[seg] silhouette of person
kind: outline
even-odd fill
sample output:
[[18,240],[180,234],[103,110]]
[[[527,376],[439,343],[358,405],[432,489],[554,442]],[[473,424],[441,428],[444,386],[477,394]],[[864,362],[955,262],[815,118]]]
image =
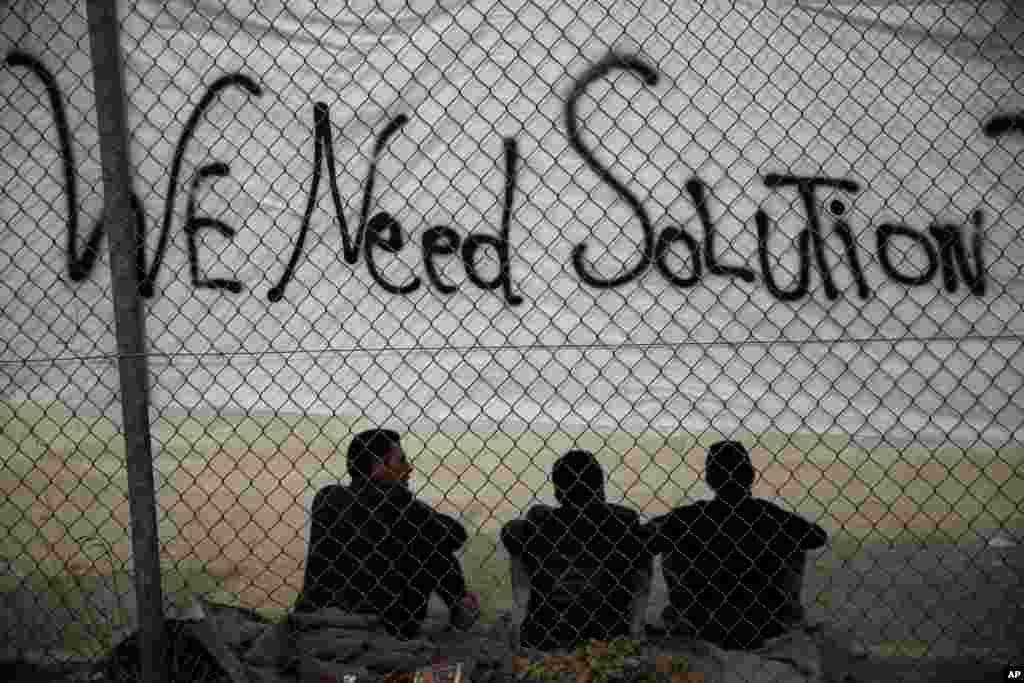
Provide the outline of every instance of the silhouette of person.
[[450,611],[452,625],[466,631],[480,618],[478,598],[467,591],[461,566],[454,553],[467,541],[467,532],[457,520],[438,512],[413,496],[408,485],[412,470],[400,445],[400,435],[390,430],[372,429],[356,435],[349,446],[347,468],[352,480],[350,487],[330,485],[317,492],[312,509],[312,526],[303,587],[295,611],[311,611],[328,607],[382,616],[387,632],[402,638],[416,638],[426,615],[430,593],[437,592]]
[[648,522],[649,550],[654,555],[663,554],[663,571],[669,591],[670,604],[662,615],[669,631],[694,635],[726,649],[756,649],[793,626],[794,599],[799,607],[799,595],[792,596],[794,566],[801,571],[805,552],[826,545],[827,533],[820,527],[767,501],[752,497],[754,470],[745,446],[735,440],[714,443],[707,456],[706,481],[716,494],[714,499],[681,507]]
[[547,650],[572,647],[590,638],[605,640],[630,635],[636,620],[636,597],[645,598],[651,572],[651,558],[645,554],[644,530],[637,512],[605,501],[604,472],[592,453],[580,450],[567,451],[555,464],[551,475],[559,507],[533,506],[525,519],[510,521],[501,531],[502,543],[515,562],[522,561],[526,566],[530,587],[526,615],[520,629],[520,641],[524,646]]

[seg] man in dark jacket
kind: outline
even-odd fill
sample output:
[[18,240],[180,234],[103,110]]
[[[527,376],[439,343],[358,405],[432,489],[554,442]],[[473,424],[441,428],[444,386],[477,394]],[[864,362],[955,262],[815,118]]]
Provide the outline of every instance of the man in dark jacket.
[[746,449],[740,442],[726,441],[714,444],[709,451],[705,479],[716,494],[715,499],[684,506],[648,522],[649,550],[655,555],[663,553],[663,569],[671,601],[663,616],[668,629],[695,635],[727,649],[754,649],[793,626],[794,600],[799,609],[799,596],[790,594],[794,584],[792,573],[801,571],[805,552],[825,545],[828,537],[822,528],[767,501],[751,497],[754,470]]
[[399,435],[393,431],[374,429],[357,434],[349,447],[347,464],[352,486],[330,485],[319,491],[313,502],[311,535],[303,588],[295,610],[308,611],[329,607],[381,616],[389,633],[405,638],[416,637],[426,615],[430,594],[435,591],[449,608],[453,625],[465,631],[479,618],[479,605],[475,595],[467,592],[463,572],[455,553],[467,541],[467,533],[460,523],[415,498],[407,486],[412,470],[401,447]]
[[530,586],[526,615],[520,629],[521,644],[544,650],[572,647],[588,639],[610,640],[619,636],[628,636],[636,626],[638,597],[645,598],[650,579],[651,561],[645,553],[644,531],[637,512],[605,502],[604,475],[600,465],[591,453],[575,450],[567,453],[555,463],[552,476],[558,507],[534,506],[525,519],[509,522],[501,531],[502,542],[512,558],[525,563]]

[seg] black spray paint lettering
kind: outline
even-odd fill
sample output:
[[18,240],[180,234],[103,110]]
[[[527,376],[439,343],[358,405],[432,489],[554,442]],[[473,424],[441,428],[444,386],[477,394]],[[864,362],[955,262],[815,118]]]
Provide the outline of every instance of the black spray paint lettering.
[[[685,186],[703,230],[702,245],[682,227],[674,225],[656,235],[649,215],[636,194],[606,168],[583,142],[578,117],[578,102],[589,85],[619,69],[636,75],[648,86],[658,85],[658,71],[637,57],[612,53],[587,70],[571,88],[566,102],[565,123],[570,145],[596,175],[631,208],[642,230],[639,260],[632,268],[614,277],[604,278],[589,271],[586,261],[587,243],[576,244],[572,252],[572,263],[579,278],[589,286],[602,289],[622,286],[642,276],[653,262],[659,274],[675,286],[685,288],[698,284],[703,276],[702,256],[709,273],[716,276],[737,278],[749,283],[757,280],[756,272],[747,265],[721,263],[716,251],[717,232],[709,207],[710,192],[699,176],[688,180]],[[807,226],[796,238],[800,266],[794,284],[787,290],[780,284],[771,269],[768,244],[771,233],[771,220],[761,208],[756,211],[754,218],[758,239],[758,260],[766,286],[774,297],[782,301],[795,301],[809,294],[812,263],[819,272],[827,299],[835,301],[841,294],[833,276],[833,267],[826,258],[825,239],[816,191],[823,187],[850,193],[860,192],[859,183],[846,178],[769,173],[763,178],[767,188],[795,187],[804,209]],[[940,242],[946,291],[956,291],[958,280],[955,263],[974,294],[980,296],[985,290],[985,276],[981,256],[981,213],[976,211],[974,249],[976,266],[972,274],[961,240],[959,228],[946,224],[932,228],[931,233]],[[846,262],[852,274],[858,297],[864,301],[871,296],[851,225],[844,219],[845,203],[834,199],[831,206],[835,220],[833,228],[841,243]],[[884,228],[879,236],[883,272],[893,280],[906,284],[928,282],[935,272],[907,276],[893,266],[888,252],[889,228]],[[690,252],[691,272],[687,277],[673,272],[667,261],[668,252],[675,243],[683,243]]]
[[[5,58],[5,66],[27,68],[44,84],[57,130],[59,150],[63,164],[64,188],[67,201],[67,238],[66,257],[68,274],[71,280],[77,282],[87,279],[95,266],[104,232],[103,218],[98,221],[87,238],[84,250],[80,256],[77,249],[78,227],[78,208],[77,185],[71,141],[63,99],[55,78],[38,59],[21,52],[12,52]],[[131,201],[136,217],[137,266],[141,294],[147,298],[153,296],[155,279],[161,265],[168,241],[171,218],[184,151],[203,112],[208,108],[219,91],[232,86],[240,86],[254,95],[260,95],[262,91],[252,79],[243,75],[235,74],[220,78],[210,87],[190,117],[175,151],[165,207],[164,222],[152,266],[147,273],[145,249],[145,215],[141,201],[135,193],[131,193]],[[230,238],[235,233],[221,222],[203,218],[192,220],[194,216],[194,204],[190,196],[189,223],[186,228],[190,241],[190,263],[194,285],[226,289],[233,292],[241,292],[241,283],[227,280],[199,280],[197,258],[193,240],[195,231],[204,227],[214,227]],[[207,175],[217,175],[228,167],[214,164],[206,167]],[[201,171],[193,185],[192,192],[197,191],[199,182],[205,176]]]
[[810,279],[810,233],[808,229],[801,230],[798,236],[798,251],[799,259],[798,274],[795,284],[788,290],[779,285],[773,273],[768,259],[769,253],[770,222],[766,213],[759,209],[755,214],[755,221],[757,229],[759,262],[766,286],[771,294],[780,301],[796,301],[808,294]]
[[[710,191],[699,177],[691,178],[685,185],[705,234],[702,245],[677,224],[656,235],[650,217],[637,196],[610,172],[583,143],[576,108],[588,85],[617,69],[635,72],[649,87],[658,83],[658,72],[638,58],[612,54],[587,71],[571,89],[564,116],[570,145],[607,186],[631,207],[644,233],[639,261],[631,270],[606,280],[586,270],[586,243],[573,248],[572,263],[583,282],[597,288],[618,287],[639,278],[654,263],[659,273],[676,287],[692,287],[702,280],[705,262],[711,275],[756,281],[755,271],[745,265],[721,263],[716,252],[716,230],[709,207]],[[402,284],[385,280],[375,261],[375,249],[398,254],[407,244],[399,220],[384,210],[369,218],[379,159],[391,137],[409,120],[404,114],[394,118],[376,139],[355,234],[349,234],[337,184],[329,110],[324,103],[314,105],[314,167],[309,199],[293,252],[278,283],[267,294],[271,302],[280,301],[301,257],[325,162],[346,263],[355,264],[362,253],[373,279],[391,294],[408,294],[420,288],[420,277],[413,275]],[[976,297],[986,293],[981,211],[971,214],[973,267],[959,226],[933,222],[927,235],[901,223],[888,223],[878,227],[876,250],[885,276],[899,283],[917,287],[931,281],[940,270],[945,291],[956,292],[962,279]],[[444,281],[436,263],[442,258],[460,254],[471,283],[486,290],[501,288],[507,304],[520,305],[524,299],[512,291],[510,232],[519,158],[514,138],[503,139],[505,158],[505,188],[499,234],[471,234],[463,240],[452,227],[438,224],[424,231],[421,244],[427,279],[442,295],[457,292],[456,285]],[[793,301],[809,294],[812,265],[820,272],[827,299],[835,300],[840,294],[825,256],[823,229],[815,190],[824,187],[852,193],[860,190],[857,183],[849,179],[767,173],[764,182],[769,189],[794,186],[806,213],[807,227],[797,236],[798,273],[790,289],[783,288],[770,268],[768,244],[771,236],[771,220],[761,208],[755,212],[759,264],[767,288],[778,300]],[[102,220],[97,222],[80,256],[77,250],[77,192],[69,128],[59,87],[53,75],[35,58],[16,51],[7,57],[6,66],[27,68],[44,84],[58,133],[68,208],[67,270],[72,282],[86,279],[95,265],[103,232]],[[262,89],[244,74],[230,74],[213,82],[187,121],[172,160],[162,227],[153,264],[146,272],[144,209],[133,192],[138,244],[137,265],[143,296],[151,296],[169,239],[170,223],[184,154],[201,117],[220,91],[235,86],[259,97]],[[236,279],[201,277],[196,236],[201,229],[212,228],[231,240],[235,230],[215,218],[196,215],[197,195],[205,180],[228,176],[229,168],[223,161],[202,166],[190,184],[185,228],[193,287],[239,292],[244,288]],[[835,234],[839,237],[861,300],[870,296],[851,227],[843,218],[846,204],[835,198],[830,204]],[[927,264],[921,272],[904,272],[892,261],[895,239],[908,240],[923,253]],[[1021,115],[993,118],[983,129],[992,137],[1023,130]],[[666,257],[676,242],[688,248],[691,263],[688,277],[672,271]],[[478,270],[479,255],[485,246],[495,251],[499,265],[497,278],[485,278]]]
[[365,236],[365,258],[368,269],[374,280],[386,291],[392,294],[401,295],[409,294],[417,290],[421,284],[420,278],[414,275],[406,285],[396,285],[388,281],[381,275],[374,258],[374,249],[379,248],[383,251],[395,254],[401,251],[406,244],[404,238],[402,226],[387,212],[379,212],[372,218],[368,224]]
[[746,282],[754,282],[756,277],[753,271],[745,266],[726,265],[718,262],[715,252],[715,246],[716,230],[711,218],[708,206],[708,195],[705,184],[698,178],[694,178],[686,182],[686,190],[690,195],[696,210],[704,232],[704,257],[707,263],[709,272],[714,275],[730,277],[737,277]]
[[[241,74],[228,74],[214,81],[203,96],[187,121],[173,156],[164,207],[163,221],[153,262],[149,271],[140,283],[140,293],[147,298],[152,297],[155,291],[155,282],[168,244],[172,213],[174,208],[180,173],[185,152],[203,113],[212,105],[215,98],[221,91],[231,87],[238,87],[257,97],[262,95],[262,89],[253,79]],[[192,273],[196,273],[195,251],[190,251]],[[193,191],[198,190],[198,184],[193,183]],[[224,287],[230,291],[236,291],[229,287]],[[231,237],[233,233],[225,236]]]
[[[328,104],[317,102],[314,106],[314,148],[313,175],[305,213],[292,255],[279,282],[268,291],[267,299],[271,302],[281,301],[286,286],[293,277],[306,240],[313,211],[317,203],[322,167],[326,161],[329,186],[336,218],[341,232],[344,260],[351,265],[358,261],[368,223],[368,215],[372,198],[378,160],[389,139],[409,121],[407,116],[399,115],[386,126],[375,142],[363,194],[360,215],[355,234],[350,236],[338,186],[333,144],[333,135]],[[373,221],[375,231],[391,217],[377,214]],[[371,265],[371,272],[379,283],[379,279]]]
[[[405,232],[397,219],[387,211],[381,211],[368,218],[380,158],[389,141],[408,121],[408,116],[400,115],[391,121],[376,139],[365,183],[359,221],[354,235],[350,235],[338,188],[333,145],[333,136],[328,105],[317,102],[314,108],[314,170],[306,210],[293,253],[280,280],[268,293],[268,301],[275,302],[282,300],[287,285],[293,277],[304,246],[317,198],[322,168],[325,163],[336,217],[341,230],[344,258],[351,266],[357,262],[361,251],[371,276],[378,285],[391,294],[406,295],[418,290],[423,281],[414,274],[402,285],[385,279],[375,259],[375,249],[396,255],[406,246]],[[514,139],[505,139],[504,146],[506,163],[505,190],[499,235],[471,234],[464,241],[450,226],[433,226],[422,235],[423,258],[428,279],[442,294],[453,294],[458,288],[442,281],[435,258],[461,252],[468,278],[473,284],[485,290],[501,288],[506,302],[514,306],[522,303],[524,298],[512,292],[509,235],[517,173],[518,153]],[[478,272],[478,252],[486,246],[492,247],[498,256],[499,270],[495,278],[487,279]]]
[[[515,139],[506,138],[502,141],[505,160],[505,184],[499,235],[477,234],[470,235],[463,243],[462,254],[469,278],[476,286],[486,290],[501,288],[506,302],[513,306],[523,304],[523,297],[512,292],[509,236],[518,168],[518,151]],[[494,279],[489,281],[480,276],[476,269],[477,251],[486,246],[491,246],[498,256],[499,270],[498,274]]]
[[423,233],[422,240],[423,257],[428,278],[436,289],[446,295],[455,293],[458,289],[454,285],[446,283],[441,277],[434,258],[440,256],[450,256],[458,253],[460,238],[457,232],[448,226],[440,225],[429,228]]
[[[524,298],[512,292],[509,234],[517,169],[518,153],[515,141],[511,138],[503,140],[506,163],[506,180],[500,230],[498,236],[474,232],[461,242],[461,254],[468,278],[474,285],[484,290],[501,288],[506,302],[514,306],[522,304]],[[421,283],[420,277],[414,275],[405,285],[395,285],[380,275],[373,256],[374,246],[390,253],[398,253],[405,245],[403,228],[389,213],[382,212],[375,215],[368,225],[365,246],[365,258],[371,275],[379,285],[392,294],[408,294],[418,289]],[[451,255],[459,252],[460,238],[457,232],[449,226],[436,226],[424,232],[422,239],[423,260],[429,281],[442,293],[453,294],[457,288],[442,281],[433,258],[437,255]],[[478,272],[478,252],[489,245],[497,255],[499,267],[497,276],[488,281]]]
[[[676,226],[671,226],[662,231],[657,243],[655,258],[656,266],[662,276],[675,286],[685,288],[693,286],[700,282],[702,275],[702,263],[700,259],[697,240],[687,233],[683,228]],[[674,242],[684,242],[689,250],[692,271],[689,277],[681,277],[670,269],[666,261],[666,254]]]
[[[885,223],[878,227],[876,235],[878,257],[883,270],[887,276],[896,281],[909,286],[918,286],[928,283],[934,276],[938,269],[938,256],[936,248],[925,235],[903,224]],[[901,271],[893,264],[891,256],[891,247],[893,240],[897,236],[906,238],[920,247],[926,258],[927,263],[922,272],[918,273],[909,273]]]
[[[957,291],[960,279],[964,280],[972,294],[979,297],[984,296],[986,289],[985,266],[982,253],[983,216],[980,210],[976,210],[971,217],[974,227],[972,250],[975,263],[972,269],[958,226],[946,224],[933,224],[928,228],[938,247],[921,232],[902,224],[887,223],[880,226],[877,231],[877,253],[883,271],[889,278],[909,286],[921,286],[929,283],[941,268],[944,286],[947,292],[953,293]],[[905,238],[918,248],[925,258],[925,266],[921,272],[907,272],[897,268],[892,259],[893,240],[899,237]]]
[[[937,242],[944,285],[947,292],[952,293],[957,291],[960,277],[966,282],[972,294],[982,298],[986,292],[985,264],[983,258],[983,216],[980,210],[972,212],[972,222],[974,226],[972,241],[972,249],[975,265],[972,273],[966,248],[960,238],[961,232],[958,226],[946,224],[932,224],[928,230]],[[959,268],[959,279],[957,275],[957,268]]]
[[660,77],[655,69],[636,57],[612,53],[595,64],[582,75],[571,88],[565,107],[565,124],[570,145],[585,162],[590,169],[615,191],[618,196],[630,206],[640,222],[643,233],[643,242],[640,261],[630,270],[612,279],[603,279],[587,272],[585,264],[587,244],[578,244],[572,250],[572,261],[577,274],[584,283],[596,288],[612,288],[628,283],[645,272],[651,264],[655,250],[655,239],[653,225],[643,205],[635,195],[605,167],[598,160],[582,141],[579,128],[577,108],[578,101],[590,84],[605,77],[614,70],[625,70],[637,74],[647,86],[656,86]]
[[869,298],[871,291],[867,283],[856,247],[855,237],[851,227],[842,217],[845,212],[845,204],[836,198],[830,204],[830,210],[837,219],[834,224],[834,229],[843,244],[845,253],[849,261],[849,266],[856,282],[859,297],[863,300]]
[[221,221],[213,218],[196,216],[196,197],[203,181],[208,178],[225,177],[230,174],[230,167],[224,162],[217,162],[199,168],[193,180],[188,200],[185,229],[187,237],[191,279],[193,286],[198,289],[224,289],[233,293],[240,293],[244,287],[237,280],[221,278],[208,279],[200,277],[197,238],[198,231],[205,229],[214,229],[227,239],[233,238],[235,233],[234,229]]
[[[798,237],[800,260],[798,281],[794,289],[783,292],[770,273],[767,256],[769,229],[769,220],[764,211],[759,208],[755,213],[755,221],[758,232],[758,251],[763,274],[770,292],[782,300],[794,300],[800,298],[809,290],[810,274],[810,251],[814,257],[814,262],[821,277],[827,299],[835,301],[839,296],[839,291],[833,278],[831,266],[826,259],[824,247],[825,243],[815,190],[822,187],[838,189],[852,194],[859,191],[859,184],[849,179],[817,176],[800,176],[768,173],[763,180],[769,189],[795,186],[802,201],[808,225]],[[843,242],[850,267],[858,286],[858,293],[861,299],[867,299],[870,293],[863,274],[852,233],[846,223],[842,222],[838,231]],[[836,208],[842,207],[842,202],[833,202]]]
[[[20,52],[12,52],[5,59],[5,66],[25,68],[41,81],[46,92],[57,131],[59,151],[63,164],[63,177],[67,216],[66,221],[67,242],[66,249],[66,265],[69,278],[75,282],[87,279],[94,267],[98,257],[104,230],[102,217],[96,224],[86,240],[85,248],[80,257],[77,248],[79,218],[78,213],[77,183],[71,139],[63,99],[55,78],[36,57]],[[138,203],[133,196],[133,203]]]
[[994,116],[987,122],[983,125],[983,131],[986,136],[992,138],[996,138],[1006,134],[1016,133],[1024,136],[1024,111],[1011,114],[1003,114]]

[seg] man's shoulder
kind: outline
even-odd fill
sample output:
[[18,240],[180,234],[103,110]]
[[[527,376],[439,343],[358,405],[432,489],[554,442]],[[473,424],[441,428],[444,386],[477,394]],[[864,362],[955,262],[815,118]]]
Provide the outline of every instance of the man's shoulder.
[[756,510],[762,518],[768,519],[779,524],[783,524],[792,520],[804,520],[801,516],[784,508],[780,505],[772,501],[758,498],[759,499],[752,499],[751,504],[756,506]]
[[646,542],[649,537],[650,531],[647,525],[643,523],[640,513],[636,510],[623,506],[615,504],[609,504],[610,515],[620,523],[626,534],[642,539]]
[[318,494],[329,495],[338,492],[351,492],[351,487],[340,483],[333,483],[335,484],[330,484],[323,487],[318,490]]
[[351,518],[354,513],[353,509],[356,499],[349,487],[338,484],[333,484],[321,488],[317,493],[312,503],[311,512],[314,523],[327,524],[335,524]]
[[433,513],[433,509],[426,503],[417,499],[412,491],[403,486],[366,484],[351,486],[347,492],[337,492],[332,494],[332,501],[337,500],[341,504],[355,504],[366,513],[381,521],[405,519],[421,520]]
[[574,528],[581,524],[596,524],[603,525],[609,522],[621,524],[625,528],[640,524],[640,516],[638,512],[627,507],[615,504],[602,503],[588,506],[582,509],[565,506],[552,506],[541,504],[532,506],[524,518],[506,523],[505,528],[541,533],[545,533],[549,527],[560,527]]
[[704,518],[708,518],[715,514],[714,508],[710,505],[711,501],[700,500],[691,503],[675,507],[668,515],[677,521],[690,522]]
[[374,481],[355,483],[349,487],[350,494],[357,498],[365,500],[372,500],[385,499],[394,502],[401,501],[411,503],[417,500],[411,490],[404,486],[388,482]]
[[558,508],[545,504],[539,503],[530,507],[524,518],[525,520],[537,523],[547,520],[555,513]]
[[420,499],[408,488],[396,485],[387,487],[382,494],[387,503],[386,507],[390,508],[401,517],[421,523],[425,520],[440,515],[430,504]]
[[333,484],[320,488],[315,497],[315,503],[325,503],[329,502],[334,503],[353,500],[354,496],[352,489],[346,485],[340,484]]
[[672,535],[689,534],[706,535],[719,525],[719,521],[714,506],[710,505],[711,501],[695,501],[695,502],[673,508],[669,513],[651,520],[647,525],[650,533],[666,533]]
[[629,523],[638,523],[640,520],[640,515],[638,511],[622,505],[611,503],[607,503],[607,507],[613,515]]
[[581,509],[563,506],[553,509],[550,517],[553,521],[570,526],[575,526],[580,523],[589,524],[595,524],[599,526],[620,525],[624,528],[629,528],[640,524],[640,513],[622,505],[603,502],[594,502]]

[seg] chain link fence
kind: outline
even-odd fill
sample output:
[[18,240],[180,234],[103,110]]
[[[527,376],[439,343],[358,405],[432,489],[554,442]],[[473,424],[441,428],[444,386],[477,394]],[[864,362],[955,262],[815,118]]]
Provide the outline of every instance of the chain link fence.
[[[356,431],[378,425],[402,431],[418,497],[463,521],[471,536],[460,558],[489,618],[509,603],[508,558],[496,536],[502,525],[551,497],[550,468],[571,447],[593,450],[607,475],[608,498],[649,518],[710,495],[703,479],[705,450],[723,437],[744,441],[759,473],[753,491],[822,525],[831,544],[808,565],[804,599],[811,617],[841,624],[883,654],[1019,654],[1022,493],[1022,264],[1024,260],[1024,11],[1012,2],[618,2],[572,0],[475,3],[138,2],[119,4],[138,254],[133,255],[145,305],[153,466],[164,588],[170,600],[194,591],[273,613],[291,608],[301,587],[313,495],[323,486],[346,479],[344,452]],[[85,2],[0,4],[2,121],[0,443],[3,626],[10,649],[98,654],[134,624],[129,507],[100,153]],[[652,604],[666,599],[659,569]]]

